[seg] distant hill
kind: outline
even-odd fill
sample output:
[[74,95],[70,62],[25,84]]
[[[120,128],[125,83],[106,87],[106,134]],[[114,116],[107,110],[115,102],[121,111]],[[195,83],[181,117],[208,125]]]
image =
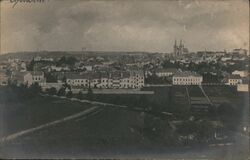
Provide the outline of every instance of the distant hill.
[[39,51],[37,52],[17,52],[0,55],[0,60],[6,60],[9,58],[17,58],[23,60],[31,60],[32,58],[37,56],[44,57],[58,58],[64,56],[68,56],[73,55],[77,57],[81,57],[83,54],[89,56],[109,56],[128,55],[136,55],[155,54],[161,54],[159,53],[141,52],[127,52],[109,51]]
[[34,57],[38,56],[45,57],[49,57],[54,58],[64,56],[70,55],[69,53],[60,51],[55,51],[51,52],[45,51],[40,51],[38,52],[21,52],[9,53],[1,55],[0,58],[1,60],[5,60],[9,58],[17,58],[23,60],[30,60]]

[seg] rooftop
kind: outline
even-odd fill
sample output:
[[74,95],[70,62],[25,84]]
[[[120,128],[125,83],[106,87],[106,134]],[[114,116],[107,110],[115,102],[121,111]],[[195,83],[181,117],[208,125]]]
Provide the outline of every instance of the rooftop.
[[241,79],[240,75],[236,74],[238,75],[229,75],[228,79]]
[[176,72],[174,76],[175,77],[192,77],[190,76],[195,77],[200,77],[202,76],[194,72],[189,71],[185,71],[183,72]]
[[174,68],[170,68],[164,69],[165,68],[160,68],[155,70],[157,71],[155,72],[174,72],[172,73],[178,72],[178,69]]
[[143,72],[139,72],[133,71],[134,72],[124,71],[120,72],[116,71],[112,72],[89,72],[78,74],[80,73],[67,73],[65,76],[69,79],[95,79],[106,78],[119,79],[124,78],[128,78],[136,73],[141,73]]
[[41,76],[45,74],[41,71],[31,71],[33,72],[28,72],[33,76]]

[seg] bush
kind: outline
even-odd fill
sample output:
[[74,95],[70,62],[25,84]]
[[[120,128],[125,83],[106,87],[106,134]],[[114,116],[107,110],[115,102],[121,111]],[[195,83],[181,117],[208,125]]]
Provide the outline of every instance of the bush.
[[60,88],[57,94],[59,96],[65,96],[66,92],[65,93],[65,88],[61,87],[63,88]]
[[50,96],[51,95],[55,95],[57,92],[56,88],[54,87],[50,88],[47,90],[47,92]]
[[89,100],[93,100],[94,96],[93,92],[91,88],[88,89],[87,98]]
[[77,96],[78,99],[83,99],[83,93],[80,91]]
[[67,98],[72,98],[73,96],[73,95],[72,91],[69,91],[66,95]]

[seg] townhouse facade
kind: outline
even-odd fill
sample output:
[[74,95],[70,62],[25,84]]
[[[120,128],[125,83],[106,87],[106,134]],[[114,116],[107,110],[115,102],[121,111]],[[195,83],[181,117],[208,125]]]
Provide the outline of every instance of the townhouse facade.
[[125,72],[121,72],[103,73],[98,73],[92,72],[94,73],[88,73],[80,74],[76,73],[72,75],[67,76],[66,82],[70,85],[72,86],[76,86],[86,88],[90,87],[91,88],[110,88],[114,89],[123,88],[142,88],[144,85],[144,76],[142,72],[134,71],[130,72],[126,71]]
[[232,72],[232,75],[239,75],[241,77],[247,77],[248,75],[248,71],[246,70],[236,70]]
[[8,84],[8,77],[5,72],[0,70],[0,86],[4,86]]
[[162,77],[169,77],[173,75],[177,72],[179,71],[175,68],[169,68],[167,69],[157,69],[155,73],[157,75],[155,76]]
[[228,85],[236,86],[238,84],[242,84],[242,77],[241,79],[240,75],[230,75],[228,78],[227,86]]
[[46,84],[46,78],[45,80],[44,73],[41,71],[31,71],[33,72],[28,72],[24,74],[23,81],[26,85],[27,83],[29,87],[31,84],[38,83],[40,85],[44,84],[45,82]]
[[202,81],[203,81],[203,77],[200,75],[196,73],[187,71],[188,72],[179,72],[174,75],[172,79],[173,86],[174,85],[201,85]]

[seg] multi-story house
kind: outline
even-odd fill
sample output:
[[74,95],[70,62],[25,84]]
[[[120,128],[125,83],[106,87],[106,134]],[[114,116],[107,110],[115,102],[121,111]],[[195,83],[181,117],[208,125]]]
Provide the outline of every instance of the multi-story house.
[[202,81],[203,81],[203,77],[200,75],[196,73],[187,71],[188,72],[179,72],[174,75],[172,79],[173,86],[174,85],[201,85]]
[[66,82],[70,85],[73,86],[78,86],[87,87],[85,88],[89,87],[90,81],[89,76],[86,74],[80,74],[82,75],[75,73],[73,74],[69,74],[68,73]]
[[240,75],[231,75],[228,77],[228,81],[227,84],[230,85],[236,86],[237,84],[241,84],[242,82],[242,77],[241,79]]
[[246,70],[240,71],[236,70],[232,72],[232,75],[239,75],[241,77],[247,77],[248,75],[248,71]]
[[130,78],[130,73],[128,72],[123,72],[121,76],[120,83],[120,88],[132,88],[133,84],[133,79]]
[[26,72],[24,75],[24,83],[27,83],[29,85],[36,83],[38,83],[40,85],[44,84],[45,82],[46,84],[46,80],[44,76],[44,73],[40,71],[34,71],[30,72]]
[[142,88],[144,85],[144,75],[142,71],[130,71],[130,81],[133,80],[132,82],[133,86],[132,88]]
[[105,73],[96,73],[96,72],[81,74],[77,74],[77,73],[70,75],[67,76],[67,80],[66,81],[69,85],[74,86],[80,86],[86,88],[86,87],[97,88],[142,88],[144,85],[144,77],[142,73],[142,72],[135,71],[129,72],[128,71],[124,72],[120,72],[115,71],[117,72]]
[[8,77],[5,72],[6,71],[0,71],[0,86],[3,85],[7,85],[8,83]]
[[167,69],[157,69],[155,73],[158,77],[167,77],[171,76],[177,72],[178,70],[175,68],[169,68]]

